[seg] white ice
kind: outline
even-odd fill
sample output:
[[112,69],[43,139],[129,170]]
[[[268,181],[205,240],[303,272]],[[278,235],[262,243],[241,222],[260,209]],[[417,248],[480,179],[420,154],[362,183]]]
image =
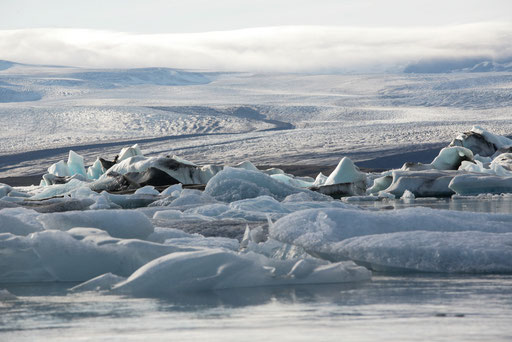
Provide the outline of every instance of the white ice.
[[[357,209],[316,209],[301,211],[285,216],[270,226],[269,233],[271,237],[282,242],[303,247],[307,252],[332,260],[345,260],[351,257],[345,252],[343,247],[346,240],[357,237],[363,241],[364,237],[379,234],[410,232],[411,240],[414,244],[414,232],[418,231],[441,232],[480,232],[497,234],[512,233],[512,215],[504,214],[492,214],[438,210],[419,207],[389,211],[372,211]],[[475,270],[485,268],[484,264],[478,266],[478,259],[471,259]],[[507,247],[493,252],[498,255],[509,253]],[[436,248],[433,239],[424,248]],[[374,252],[378,256],[378,250],[373,251],[368,250],[369,255]],[[404,265],[394,265],[398,267],[406,268]],[[403,257],[403,262],[407,262],[407,257]],[[444,272],[443,268],[439,268],[438,272]],[[442,234],[433,235],[442,238]],[[422,251],[418,249],[420,256]]]

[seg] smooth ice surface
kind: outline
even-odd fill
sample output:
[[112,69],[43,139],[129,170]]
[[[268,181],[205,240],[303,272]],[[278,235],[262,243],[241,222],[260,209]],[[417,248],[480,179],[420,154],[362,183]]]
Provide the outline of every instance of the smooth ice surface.
[[192,252],[174,253],[154,260],[138,270],[125,281],[114,287],[114,292],[127,293],[138,296],[154,296],[171,295],[184,292],[195,292],[234,288],[292,284],[330,283],[353,282],[369,280],[372,275],[369,271],[352,263],[328,263],[312,259],[288,260],[276,260],[252,253],[240,254],[221,249],[207,249],[202,251]]
[[504,177],[492,175],[487,175],[470,174],[466,175],[460,175],[453,178],[448,186],[459,195],[474,195],[490,193],[493,194],[512,193],[512,176]]
[[[220,201],[229,202],[261,196],[271,196],[278,200],[282,200],[289,195],[300,192],[310,192],[309,190],[301,189],[285,184],[274,179],[270,176],[258,171],[254,171],[236,168],[226,167],[225,169],[214,176],[206,185],[205,193],[215,198]],[[323,196],[316,193],[313,197],[320,198]]]
[[397,232],[396,233],[361,236],[345,240],[336,245],[336,253],[368,266],[377,271],[411,271],[457,273],[512,273],[512,233],[490,233],[475,231],[445,232],[423,231]]
[[73,228],[68,231],[50,230],[33,233],[25,237],[6,233],[0,235],[0,248],[3,256],[0,260],[0,283],[13,282],[85,281],[102,274],[110,272],[122,276],[128,276],[138,268],[152,260],[166,254],[190,249],[138,240],[126,240],[113,238],[101,230],[90,228]]
[[88,227],[101,229],[107,232],[111,236],[119,238],[145,238],[153,232],[154,228],[148,218],[142,213],[132,210],[93,210],[91,211],[79,211],[60,213],[42,214],[37,218],[46,230],[68,230],[75,227]]
[[457,170],[459,167],[462,161],[467,160],[473,161],[473,153],[469,149],[462,147],[448,147],[442,149],[437,157],[431,163],[434,168],[440,170]]
[[404,232],[422,231],[445,232],[453,232],[472,231],[492,233],[505,233],[512,232],[512,214],[491,214],[438,210],[418,207],[391,211],[373,211],[357,209],[315,209],[296,212],[280,219],[268,228],[271,237],[282,242],[303,247],[309,252],[331,260],[344,260],[348,257],[339,249],[346,239],[370,235]]

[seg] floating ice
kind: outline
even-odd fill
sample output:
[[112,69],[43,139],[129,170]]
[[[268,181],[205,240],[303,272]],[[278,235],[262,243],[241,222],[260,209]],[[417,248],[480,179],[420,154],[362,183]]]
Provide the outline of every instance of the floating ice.
[[474,195],[490,193],[493,194],[512,193],[512,176],[505,177],[490,175],[467,174],[465,175],[459,175],[453,178],[450,183],[449,186],[453,191],[460,195]]
[[106,273],[75,286],[70,289],[71,292],[99,291],[104,291],[111,290],[116,284],[126,280],[126,278],[110,273]]
[[131,147],[127,147],[122,149],[119,155],[118,160],[118,161],[122,161],[127,159],[131,157],[138,156],[143,156],[143,154],[138,144],[136,144]]
[[486,165],[481,162],[477,160],[474,163],[463,161],[459,169],[461,171],[466,171],[476,173],[481,173],[500,176],[512,176],[512,172],[511,172],[504,168],[501,164],[492,162]]
[[84,164],[84,158],[80,155],[71,150],[70,149],[67,164],[68,169],[71,176],[77,174],[86,177],[87,175]]
[[405,201],[411,201],[415,199],[415,195],[410,191],[409,190],[405,190],[403,193],[403,194],[400,199],[404,200]]
[[160,192],[153,187],[155,186],[151,186],[149,185],[138,189],[135,191],[135,195],[142,195],[140,194],[146,195],[150,195],[159,196],[160,194]]
[[366,180],[366,175],[360,171],[354,164],[350,158],[343,157],[335,169],[328,177],[323,185],[329,185],[345,183],[352,183]]
[[33,210],[22,208],[5,208],[0,211],[0,233],[11,233],[17,235],[27,235],[31,233],[36,232],[43,230],[42,226],[36,219],[39,214]]
[[53,164],[48,168],[48,172],[56,176],[62,177],[71,176],[71,174],[67,164],[62,160],[58,162]]
[[79,211],[60,213],[42,214],[37,218],[46,230],[68,230],[75,227],[89,227],[101,229],[107,232],[110,236],[121,238],[136,238],[143,239],[153,232],[153,226],[147,217],[142,213],[132,210],[96,210],[92,211]]
[[0,198],[6,196],[13,190],[12,187],[6,184],[0,183]]
[[106,171],[102,166],[101,162],[100,161],[98,157],[93,164],[93,165],[88,168],[87,171],[87,177],[90,179],[96,180]]
[[229,206],[233,209],[247,211],[259,212],[270,213],[289,213],[290,211],[283,206],[280,202],[269,196],[260,196],[255,198],[241,200],[230,203]]
[[414,171],[393,170],[390,176],[376,180],[376,184],[369,190],[373,194],[376,189],[380,189],[388,183],[391,178],[391,183],[387,188],[380,190],[394,195],[399,198],[404,194],[405,190],[408,190],[418,197],[448,197],[455,193],[449,186],[451,180],[460,173],[456,171],[446,170],[434,170]]
[[461,134],[452,141],[450,145],[453,146],[462,146],[471,150],[475,154],[485,157],[492,156],[498,150],[512,145],[512,140],[502,136],[495,135],[478,126],[475,126],[468,132]]
[[488,233],[475,231],[445,232],[412,231],[396,233],[362,236],[345,240],[336,245],[337,253],[378,271],[411,271],[457,273],[512,273],[512,233]]
[[152,261],[134,272],[126,281],[122,282],[114,287],[114,293],[130,294],[137,296],[171,296],[181,293],[245,287],[296,284],[332,283],[362,281],[369,280],[371,276],[369,271],[352,263],[329,263],[315,259],[283,260],[270,259],[264,256],[253,253],[241,254],[221,249],[206,249],[202,251],[170,254]]
[[166,239],[164,242],[165,245],[170,246],[174,246],[180,248],[188,247],[193,248],[221,248],[234,251],[239,251],[239,244],[238,240],[224,237],[205,237],[197,234],[187,237],[181,237]]
[[370,211],[358,209],[315,209],[296,212],[283,217],[269,227],[270,237],[285,243],[301,246],[311,253],[322,256],[330,260],[343,260],[347,258],[338,248],[340,242],[353,237],[389,233],[421,230],[426,231],[456,232],[461,231],[479,231],[493,233],[503,233],[512,232],[512,215],[462,212],[424,208],[417,207],[390,211]]
[[183,184],[176,184],[168,187],[163,191],[159,194],[163,197],[168,196],[174,196],[178,197],[182,190],[183,190],[182,185]]
[[309,182],[299,179],[294,178],[284,174],[272,174],[271,177],[276,180],[283,183],[294,187],[303,188],[307,188],[313,186],[314,182]]
[[[206,185],[205,193],[215,198],[220,201],[229,202],[261,196],[267,195],[273,197],[278,200],[282,200],[289,195],[300,192],[309,192],[309,190],[301,189],[282,183],[263,173],[258,171],[249,171],[249,170],[226,167],[224,170],[216,174]],[[324,196],[315,193],[314,198],[320,198]]]
[[111,273],[122,276],[128,276],[138,268],[150,261],[161,256],[171,253],[189,250],[192,248],[182,248],[138,240],[125,240],[112,238],[102,230],[88,228],[74,228],[67,232],[55,230],[51,230],[33,233],[25,237],[6,233],[0,235],[0,250],[2,254],[0,261],[0,282],[33,282],[56,281],[84,281],[105,273]]
[[36,200],[45,199],[63,195],[67,194],[71,191],[77,189],[81,187],[87,187],[88,183],[81,181],[77,179],[71,179],[70,181],[64,184],[60,184],[48,186],[44,187],[42,191],[38,193],[31,197],[31,199]]
[[457,170],[463,161],[473,161],[473,153],[469,149],[462,147],[448,147],[442,149],[436,158],[432,161],[431,165],[438,170]]
[[497,165],[501,166],[504,170],[510,171],[510,175],[512,175],[512,153],[502,153],[495,157],[491,164],[492,165]]
[[328,177],[324,175],[324,174],[320,172],[315,179],[313,186],[318,187],[324,185],[327,180]]
[[194,164],[186,162],[179,158],[175,157],[145,157],[140,155],[136,155],[121,161],[114,165],[103,175],[99,178],[102,180],[114,174],[119,174],[123,175],[131,173],[140,173],[152,168],[154,168],[164,172],[171,177],[176,180],[175,183],[190,184],[206,184],[213,174],[221,168],[212,166],[200,168]]

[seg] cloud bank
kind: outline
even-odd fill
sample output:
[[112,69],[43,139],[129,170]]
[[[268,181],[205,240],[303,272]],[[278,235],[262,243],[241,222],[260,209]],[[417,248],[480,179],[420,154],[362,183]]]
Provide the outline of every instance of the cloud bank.
[[512,24],[481,23],[464,25],[430,28],[368,28],[320,26],[291,26],[254,28],[230,31],[178,34],[140,34],[78,29],[32,29],[0,31],[0,59],[33,64],[67,65],[90,67],[169,67],[186,69],[269,72],[372,72],[399,71],[409,64],[428,59],[464,59],[487,58],[495,60],[506,60],[512,58]]

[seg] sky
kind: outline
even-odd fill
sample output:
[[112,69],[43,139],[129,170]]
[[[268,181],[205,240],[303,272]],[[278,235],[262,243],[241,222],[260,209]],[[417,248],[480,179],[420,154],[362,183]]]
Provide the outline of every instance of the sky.
[[56,64],[101,67],[135,67],[158,66],[199,69],[314,72],[319,71],[379,71],[396,68],[421,59],[432,58],[489,56],[493,58],[507,58],[512,55],[510,44],[512,36],[512,1],[508,0],[336,0],[251,0],[190,0],[184,1],[166,0],[87,0],[0,0],[0,59],[29,63]]
[[298,25],[385,27],[395,27],[455,25],[479,22],[512,22],[512,1],[508,0],[317,0],[189,0],[89,0],[1,0],[0,5],[0,29],[51,28],[82,28],[141,33],[203,32],[267,26]]

